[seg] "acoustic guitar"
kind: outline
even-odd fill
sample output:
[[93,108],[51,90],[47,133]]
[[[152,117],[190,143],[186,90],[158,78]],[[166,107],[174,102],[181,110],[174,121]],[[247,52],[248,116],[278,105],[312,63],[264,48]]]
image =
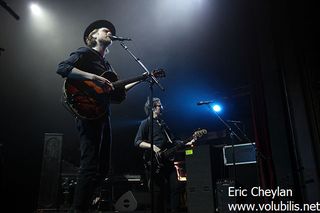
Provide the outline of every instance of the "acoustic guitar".
[[90,80],[84,80],[66,79],[63,86],[63,101],[65,106],[71,113],[77,117],[84,119],[93,120],[98,119],[105,115],[108,109],[108,105],[109,105],[111,101],[117,101],[116,93],[117,89],[123,87],[128,84],[138,81],[142,81],[147,79],[151,75],[157,78],[161,77],[165,77],[165,71],[162,69],[152,71],[150,74],[145,73],[139,76],[123,80],[118,80],[117,75],[113,72],[108,71],[103,73],[101,76],[111,81],[115,89],[115,90],[110,92],[106,86],[107,85]]

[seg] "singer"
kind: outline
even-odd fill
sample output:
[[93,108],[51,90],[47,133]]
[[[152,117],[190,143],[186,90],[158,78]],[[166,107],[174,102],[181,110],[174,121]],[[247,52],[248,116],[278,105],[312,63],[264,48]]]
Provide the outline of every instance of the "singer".
[[127,90],[128,90],[140,82],[128,84],[121,88],[115,89],[110,81],[106,78],[102,77],[102,74],[108,72],[115,72],[110,64],[106,60],[106,56],[109,52],[108,48],[112,43],[110,36],[115,35],[116,31],[114,26],[111,22],[104,20],[97,20],[89,25],[85,31],[83,37],[86,47],[82,47],[72,53],[69,58],[58,64],[57,73],[63,77],[75,81],[90,81],[104,85],[104,89],[109,91],[106,98],[107,104],[106,114],[94,120],[88,120],[77,117],[75,120],[80,139],[80,168],[72,206],[71,212],[76,213],[90,212],[90,206],[95,189],[104,180],[107,175],[112,175],[112,170],[110,167],[110,158],[111,132],[109,103],[115,100],[120,103],[125,99]]

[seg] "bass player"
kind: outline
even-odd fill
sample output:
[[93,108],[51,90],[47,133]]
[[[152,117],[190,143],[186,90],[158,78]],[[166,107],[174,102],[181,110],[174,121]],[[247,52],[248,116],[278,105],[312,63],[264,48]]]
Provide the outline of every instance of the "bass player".
[[[150,168],[151,160],[149,156],[151,145],[148,141],[149,135],[149,128],[150,120],[149,116],[142,121],[140,125],[134,141],[135,146],[145,150],[144,157],[147,181],[150,189],[150,175],[152,175],[154,186],[153,184],[154,194],[154,211],[160,213],[167,212],[167,205],[171,211],[169,212],[178,212],[180,205],[180,194],[183,189],[184,185],[178,181],[177,175],[176,171],[174,167],[174,162],[169,160],[164,160],[163,162],[159,162],[155,163],[153,171],[151,173]],[[168,127],[162,119],[160,118],[162,113],[163,107],[159,98],[153,98],[152,110],[153,114],[153,150],[156,154],[166,147],[173,146],[178,143],[182,143],[182,141],[176,140],[171,133]],[[144,109],[146,114],[149,115],[149,100],[146,101]],[[160,168],[158,163],[162,163]]]

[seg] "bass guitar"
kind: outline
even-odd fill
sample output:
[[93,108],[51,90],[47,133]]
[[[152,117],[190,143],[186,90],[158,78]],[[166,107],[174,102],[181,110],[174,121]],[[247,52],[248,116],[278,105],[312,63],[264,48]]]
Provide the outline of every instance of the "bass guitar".
[[162,69],[152,71],[149,75],[145,73],[140,76],[135,77],[124,80],[118,80],[117,75],[113,72],[104,72],[101,76],[111,81],[115,90],[110,92],[105,85],[96,82],[91,80],[82,80],[66,79],[63,86],[63,99],[64,104],[69,111],[74,115],[78,117],[83,119],[94,120],[102,117],[107,112],[110,101],[117,101],[116,94],[112,94],[119,88],[123,87],[128,84],[138,81],[142,81],[147,79],[151,75],[157,78],[161,77],[165,77],[165,71]]
[[[159,173],[161,168],[162,168],[167,164],[174,161],[174,155],[177,151],[181,150],[187,146],[189,145],[193,145],[196,141],[199,138],[208,133],[206,129],[200,129],[196,131],[195,131],[190,138],[184,141],[179,141],[179,143],[175,143],[174,146],[161,150],[158,152],[154,152],[154,168],[156,173]],[[151,166],[151,162],[150,157],[144,156],[144,160],[148,159],[145,166],[149,167]]]

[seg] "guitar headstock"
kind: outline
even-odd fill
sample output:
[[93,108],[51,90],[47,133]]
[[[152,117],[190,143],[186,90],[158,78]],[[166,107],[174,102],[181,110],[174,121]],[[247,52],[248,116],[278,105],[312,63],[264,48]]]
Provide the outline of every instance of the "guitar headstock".
[[193,146],[193,145],[197,140],[199,138],[206,134],[207,134],[207,130],[205,129],[199,129],[193,133],[192,138],[193,139],[189,139],[191,140],[187,142],[186,145],[190,145]]
[[205,129],[200,129],[196,131],[193,133],[193,138],[199,138],[206,134],[207,134],[207,130]]
[[154,77],[159,78],[167,76],[165,74],[165,70],[161,68],[162,69],[157,69],[152,71],[151,73]]

